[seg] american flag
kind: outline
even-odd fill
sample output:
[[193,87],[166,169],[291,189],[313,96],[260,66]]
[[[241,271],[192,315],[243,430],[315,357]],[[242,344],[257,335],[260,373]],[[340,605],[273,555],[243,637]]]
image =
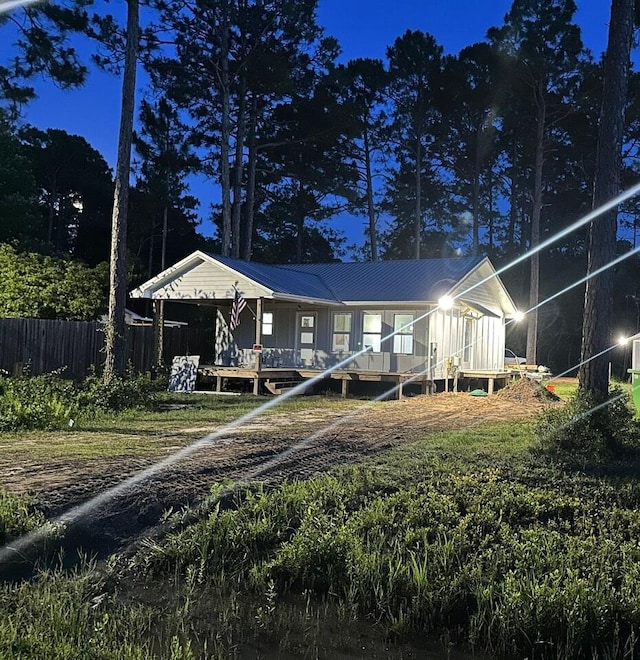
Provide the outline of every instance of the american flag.
[[234,331],[240,323],[240,315],[242,311],[246,306],[246,300],[242,296],[236,288],[231,310],[230,319],[230,329]]

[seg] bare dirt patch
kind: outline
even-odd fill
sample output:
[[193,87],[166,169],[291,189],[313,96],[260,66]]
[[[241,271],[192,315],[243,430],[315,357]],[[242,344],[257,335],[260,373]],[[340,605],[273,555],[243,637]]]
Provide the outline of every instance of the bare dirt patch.
[[[225,480],[303,478],[338,465],[353,463],[390,448],[424,438],[428,434],[444,430],[467,429],[480,425],[525,419],[540,413],[551,402],[528,383],[521,381],[493,396],[477,397],[465,393],[422,396],[373,404],[366,402],[348,417],[341,411],[323,409],[320,402],[317,409],[268,415],[257,419],[138,484],[102,506],[82,522],[82,534],[96,541],[88,546],[121,546],[135,538],[147,528],[156,524],[165,510],[195,503],[207,495],[211,484]],[[50,518],[90,499],[170,455],[172,448],[184,447],[190,439],[216,430],[199,426],[185,428],[175,434],[176,440],[158,454],[150,456],[41,460],[31,462],[0,458],[0,483],[10,491],[33,493],[39,506]]]

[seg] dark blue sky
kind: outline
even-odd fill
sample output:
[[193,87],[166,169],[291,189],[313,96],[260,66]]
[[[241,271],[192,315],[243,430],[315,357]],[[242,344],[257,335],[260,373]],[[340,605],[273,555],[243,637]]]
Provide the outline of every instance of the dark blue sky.
[[[373,57],[384,58],[386,47],[408,29],[430,32],[448,53],[456,53],[466,46],[483,39],[489,27],[500,25],[511,4],[511,0],[319,0],[318,19],[328,34],[337,38],[343,49],[342,60],[358,57]],[[39,98],[26,109],[24,120],[40,128],[59,128],[82,136],[114,166],[117,147],[120,83],[114,76],[94,69],[86,86],[78,90],[64,92],[47,83],[38,84]],[[582,28],[584,42],[597,59],[606,46],[610,2],[606,0],[577,0],[578,10],[575,20]],[[195,181],[192,192],[203,202],[200,212],[204,219],[208,212],[208,203],[216,197],[214,182]],[[339,221],[351,241],[361,242],[364,219],[356,219],[349,222],[344,218]],[[10,50],[0,42],[0,58],[5,59]],[[211,234],[211,224],[204,220],[200,231]],[[143,80],[138,87],[138,99],[144,93]]]

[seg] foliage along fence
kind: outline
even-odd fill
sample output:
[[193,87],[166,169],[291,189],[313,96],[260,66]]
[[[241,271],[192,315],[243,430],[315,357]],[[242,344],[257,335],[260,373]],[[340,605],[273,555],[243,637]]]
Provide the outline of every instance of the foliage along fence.
[[[102,322],[71,321],[28,318],[0,319],[0,368],[11,374],[19,375],[25,373],[36,375],[66,367],[65,374],[72,378],[80,378],[86,375],[91,367],[100,368],[104,361],[104,350],[105,338]],[[166,327],[164,331],[164,363],[170,365],[173,355],[201,354],[204,362],[213,357],[213,330],[182,327]],[[128,360],[136,371],[149,371],[153,364],[153,328],[148,326],[127,326],[127,340]]]

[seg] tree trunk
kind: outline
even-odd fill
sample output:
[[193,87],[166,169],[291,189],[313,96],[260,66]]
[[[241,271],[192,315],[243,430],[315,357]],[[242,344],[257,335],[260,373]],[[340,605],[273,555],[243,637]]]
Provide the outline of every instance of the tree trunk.
[[297,220],[296,225],[297,225],[296,248],[296,263],[302,263],[303,247],[304,224],[305,218],[303,192],[303,185],[301,180],[298,181],[298,202],[296,210]]
[[246,82],[243,75],[239,91],[237,124],[235,144],[235,172],[233,188],[232,233],[232,256],[240,259],[241,235],[242,187],[244,175],[244,154],[245,132],[246,87]]
[[254,220],[255,194],[257,159],[256,131],[257,119],[257,97],[255,94],[252,99],[251,110],[251,114],[249,122],[248,147],[248,164],[246,200],[245,233],[244,259],[250,262],[252,254],[252,244]]
[[[540,220],[542,205],[542,190],[544,155],[544,142],[546,115],[546,105],[544,97],[544,90],[541,85],[538,89],[538,105],[536,135],[536,147],[534,181],[533,204],[531,222],[531,238],[530,249],[534,250],[540,244]],[[526,360],[528,364],[537,364],[537,356],[538,310],[534,308],[539,304],[539,251],[531,254],[530,265],[530,277],[529,308],[534,310],[527,314],[528,323],[527,328]]]
[[375,262],[378,261],[378,249],[377,242],[376,219],[373,194],[373,186],[371,166],[371,158],[369,142],[369,133],[367,125],[365,123],[364,132],[364,147],[365,167],[366,183],[367,205],[369,225],[369,237],[371,249],[371,260]]
[[414,230],[414,240],[415,244],[414,249],[414,259],[420,259],[421,253],[422,216],[421,203],[421,176],[422,172],[421,163],[421,144],[419,134],[416,140],[416,196],[415,207]]
[[[54,240],[54,228],[55,210],[57,195],[56,186],[54,182],[50,195],[48,207],[48,242],[53,244]],[[60,206],[58,202],[58,207]]]
[[[612,0],[607,49],[605,59],[603,101],[600,114],[593,203],[594,210],[618,194],[624,121],[624,109],[626,104],[628,71],[633,30],[634,0]],[[604,400],[608,394],[608,359],[606,355],[595,357],[609,346],[611,339],[612,302],[614,285],[614,274],[612,269],[608,269],[597,276],[588,280],[586,285],[581,356],[581,365],[578,376],[580,390],[598,401]],[[611,262],[615,258],[617,225],[617,207],[595,218],[589,225],[588,273],[592,272]]]
[[[154,307],[154,336],[155,340],[154,361],[157,368],[162,369],[164,362],[163,354],[164,342],[164,300],[156,300]],[[166,264],[166,246],[168,230],[168,191],[165,191],[165,202],[163,210],[162,245],[161,246],[161,264],[160,271],[164,271]]]
[[517,218],[517,199],[516,172],[517,150],[515,135],[512,140],[511,159],[511,184],[509,194],[509,215],[508,236],[507,240],[508,248],[508,254],[512,255],[515,251],[515,241]]
[[229,77],[229,41],[228,26],[225,20],[222,26],[221,45],[221,78],[222,106],[221,129],[220,162],[220,170],[222,201],[222,242],[221,251],[223,256],[229,256],[231,245],[231,216],[230,193],[230,167],[229,163],[230,141],[230,100]]
[[126,364],[125,312],[128,280],[127,275],[126,246],[131,148],[135,105],[136,62],[137,58],[139,33],[139,7],[138,0],[128,0],[125,60],[124,66],[116,175],[112,221],[110,264],[108,317],[106,332],[104,383],[109,384],[116,376],[124,373]]
[[479,253],[479,226],[480,220],[479,216],[480,200],[480,174],[481,152],[480,144],[481,142],[482,128],[478,127],[476,139],[475,159],[472,186],[472,211],[473,215],[472,222],[472,255],[476,257]]

